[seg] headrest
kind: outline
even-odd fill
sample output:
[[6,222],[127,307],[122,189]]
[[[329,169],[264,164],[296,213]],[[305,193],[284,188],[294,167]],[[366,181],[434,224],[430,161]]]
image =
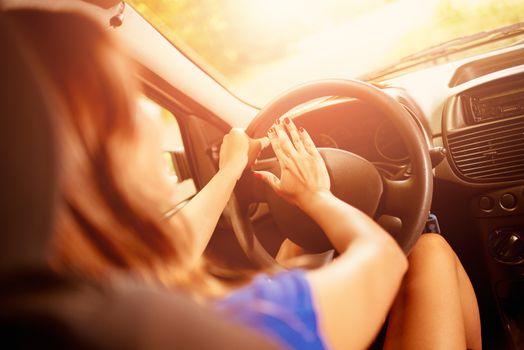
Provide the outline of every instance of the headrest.
[[38,76],[36,68],[23,44],[17,36],[14,24],[10,21],[8,12],[0,13],[0,77],[0,157],[1,170],[0,183],[0,270],[9,269],[16,265],[25,264],[33,264],[42,260],[51,231],[53,209],[55,200],[56,170],[56,160],[53,142],[52,113],[44,96],[44,89]]

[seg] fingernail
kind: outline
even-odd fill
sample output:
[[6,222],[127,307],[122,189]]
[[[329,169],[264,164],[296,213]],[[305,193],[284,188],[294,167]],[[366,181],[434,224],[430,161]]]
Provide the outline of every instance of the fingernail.
[[302,127],[300,127],[298,128],[299,132],[303,132],[304,130],[304,128]]
[[287,116],[284,120],[285,124],[289,124],[290,122],[290,120]]
[[262,175],[261,174],[256,172],[252,172],[252,175],[256,178],[261,179],[262,177]]
[[276,125],[279,125],[280,123],[280,119],[277,119],[275,122]]

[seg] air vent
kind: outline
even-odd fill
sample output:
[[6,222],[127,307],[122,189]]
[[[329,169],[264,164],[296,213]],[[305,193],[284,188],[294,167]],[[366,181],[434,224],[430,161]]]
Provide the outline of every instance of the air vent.
[[478,182],[495,182],[524,180],[524,115],[472,126],[447,134],[448,147],[455,166],[459,173],[467,180]]

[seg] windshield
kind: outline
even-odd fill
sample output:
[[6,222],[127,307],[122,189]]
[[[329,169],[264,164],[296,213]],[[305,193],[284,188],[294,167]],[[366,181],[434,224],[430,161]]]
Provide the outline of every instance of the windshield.
[[[401,58],[450,40],[524,21],[524,1],[516,0],[325,0],[128,0],[137,10],[180,49],[197,62],[229,90],[253,105],[262,106],[279,93],[297,84],[316,79],[329,78],[352,78],[361,77],[395,63]],[[507,43],[494,42],[476,49],[474,53],[491,50]],[[443,60],[433,59],[432,64],[439,63]],[[472,55],[471,51],[465,52],[461,56]],[[453,59],[462,57],[455,52]],[[513,42],[519,39],[512,37]]]

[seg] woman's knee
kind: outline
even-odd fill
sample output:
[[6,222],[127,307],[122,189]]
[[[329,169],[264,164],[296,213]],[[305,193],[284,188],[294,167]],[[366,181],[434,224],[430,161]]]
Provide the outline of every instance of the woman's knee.
[[420,293],[425,294],[428,288],[434,288],[435,285],[440,283],[452,276],[456,276],[456,258],[455,254],[450,246],[443,237],[437,234],[424,234],[418,240],[408,257],[409,267],[404,279],[401,291],[400,297],[404,299],[414,297],[420,297]]
[[457,258],[452,248],[442,236],[437,234],[423,234],[419,239],[412,250],[408,258],[411,272],[423,273],[429,269],[456,269]]

